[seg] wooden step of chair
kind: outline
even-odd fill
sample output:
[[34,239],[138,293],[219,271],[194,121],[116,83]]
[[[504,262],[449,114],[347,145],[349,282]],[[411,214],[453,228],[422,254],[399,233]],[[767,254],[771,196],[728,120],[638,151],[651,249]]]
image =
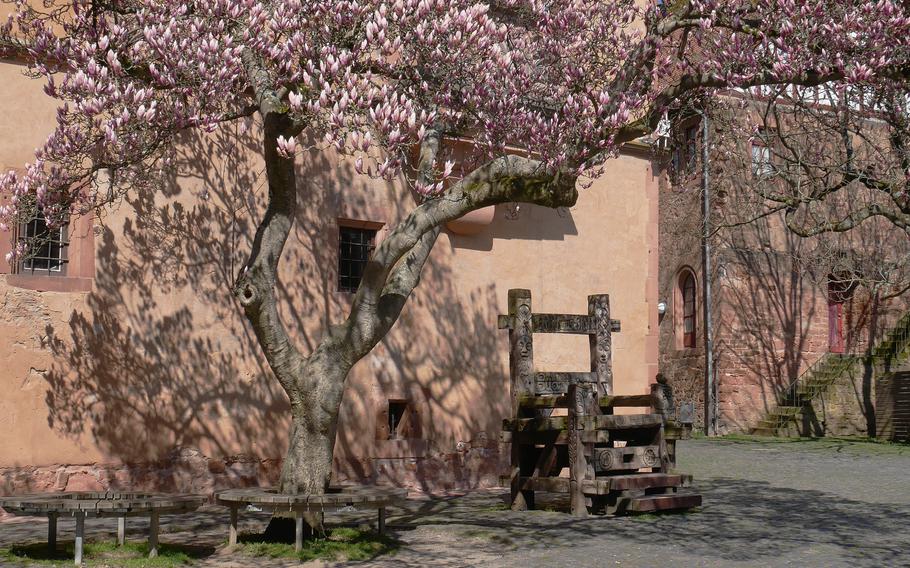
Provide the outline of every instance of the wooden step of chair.
[[[661,428],[663,424],[663,417],[658,414],[638,414],[634,415],[605,415],[585,416],[579,419],[584,430],[618,430],[652,428]],[[504,419],[502,430],[516,432],[541,432],[566,430],[568,424],[568,417],[563,415],[558,417],[545,417]]]
[[618,503],[616,514],[645,513],[690,509],[702,505],[702,495],[695,493],[670,493],[666,494],[646,495],[621,499]]
[[609,481],[611,490],[621,491],[626,490],[634,490],[658,488],[679,487],[683,487],[691,476],[680,474],[650,473],[641,473],[639,474],[631,474],[600,477],[597,480]]

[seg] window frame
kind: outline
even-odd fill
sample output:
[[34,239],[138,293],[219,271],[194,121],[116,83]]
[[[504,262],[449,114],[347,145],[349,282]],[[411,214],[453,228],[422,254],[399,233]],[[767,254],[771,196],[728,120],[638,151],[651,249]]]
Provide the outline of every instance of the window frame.
[[[389,399],[387,412],[388,418],[388,440],[400,440],[409,439],[410,427],[411,410],[409,401],[402,399]],[[396,410],[401,412],[394,412]]]
[[[774,176],[778,170],[775,161],[774,145],[771,140],[776,134],[776,130],[763,127],[759,127],[756,135],[751,140],[749,151],[750,171],[753,179],[761,180],[768,179]],[[762,149],[763,159],[760,161],[756,161],[756,149]]]
[[[773,156],[771,147],[763,142],[758,140],[753,140],[750,149],[750,168],[753,179],[766,179],[772,177],[776,170],[773,161]],[[756,160],[757,155],[756,150],[761,150],[761,160]]]
[[[44,251],[46,247],[50,251],[55,243],[59,248],[57,256],[51,256],[49,252],[46,257],[29,253],[23,258],[16,261],[11,268],[11,272],[17,275],[59,278],[68,276],[69,252],[71,242],[70,235],[70,223],[68,219],[56,229],[57,239],[50,238],[40,243],[39,253]],[[45,232],[50,232],[47,228],[46,218],[39,213],[27,221],[19,224],[13,237],[13,242],[17,244],[27,243],[32,239],[43,239],[37,230],[35,235],[29,235],[30,231],[29,227],[35,223],[43,223]],[[38,268],[34,265],[36,260],[47,260],[48,268]],[[51,264],[57,262],[57,269],[51,268]]]
[[698,298],[697,279],[693,270],[685,268],[678,273],[675,284],[677,305],[676,312],[677,349],[693,349],[697,347],[697,334]]
[[675,144],[670,159],[670,181],[676,190],[681,191],[686,189],[683,185],[683,181],[688,177],[697,173],[700,157],[700,145],[699,138],[701,121],[694,122],[689,121],[685,127],[677,128],[674,136]]

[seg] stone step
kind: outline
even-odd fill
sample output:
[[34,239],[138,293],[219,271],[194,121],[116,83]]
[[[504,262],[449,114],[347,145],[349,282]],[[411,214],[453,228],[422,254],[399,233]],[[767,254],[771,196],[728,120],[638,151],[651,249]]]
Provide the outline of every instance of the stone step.
[[795,406],[779,406],[775,408],[769,413],[773,416],[784,417],[789,417],[798,415],[801,411],[801,407]]
[[702,495],[695,493],[673,493],[671,494],[649,495],[621,499],[618,505],[617,514],[628,513],[645,513],[662,511],[681,510],[700,506],[702,503]]

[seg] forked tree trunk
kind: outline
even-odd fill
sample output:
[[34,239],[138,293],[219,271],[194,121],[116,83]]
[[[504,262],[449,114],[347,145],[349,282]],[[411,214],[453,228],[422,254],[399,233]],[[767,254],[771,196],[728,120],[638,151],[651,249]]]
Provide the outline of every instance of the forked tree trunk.
[[[548,174],[539,162],[516,156],[498,158],[472,172],[447,191],[446,198],[423,201],[378,246],[368,264],[346,321],[328,328],[321,342],[308,357],[301,355],[280,318],[276,293],[278,264],[295,219],[298,201],[294,157],[284,157],[277,149],[278,136],[289,139],[299,134],[301,126],[293,124],[285,114],[285,107],[252,53],[243,54],[256,92],[263,123],[264,153],[268,186],[268,204],[257,230],[248,260],[235,281],[234,294],[244,310],[273,373],[289,397],[292,416],[288,450],[283,464],[279,488],[283,494],[322,494],[327,490],[332,470],[332,459],[345,380],[353,365],[371,351],[396,322],[405,302],[420,280],[420,274],[444,223],[481,207],[512,201],[534,203],[549,207],[572,206],[577,198],[574,177]],[[431,179],[441,135],[434,130],[422,142],[419,172],[424,179]],[[321,530],[320,518],[308,515],[307,523]]]

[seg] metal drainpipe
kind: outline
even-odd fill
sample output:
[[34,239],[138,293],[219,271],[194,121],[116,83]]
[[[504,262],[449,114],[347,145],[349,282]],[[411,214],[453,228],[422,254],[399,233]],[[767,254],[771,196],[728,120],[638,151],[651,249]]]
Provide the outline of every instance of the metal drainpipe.
[[707,115],[703,111],[698,111],[702,118],[703,135],[702,148],[702,199],[703,219],[702,250],[703,314],[705,337],[704,347],[705,357],[704,396],[704,431],[706,436],[712,436],[717,434],[717,405],[713,353],[713,326],[711,309],[712,303],[711,273],[710,220],[709,167],[709,123]]

